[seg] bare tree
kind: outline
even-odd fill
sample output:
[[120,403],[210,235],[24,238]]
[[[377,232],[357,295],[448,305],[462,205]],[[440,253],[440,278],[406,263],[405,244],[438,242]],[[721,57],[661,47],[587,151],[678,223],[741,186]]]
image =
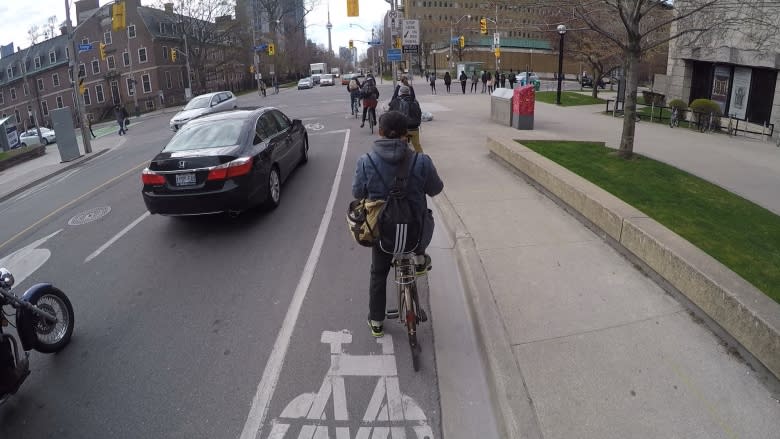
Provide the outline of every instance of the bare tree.
[[28,34],[28,38],[31,44],[32,45],[36,44],[41,36],[41,32],[38,25],[34,24],[29,27],[29,28],[27,32]]
[[54,38],[56,35],[57,22],[57,18],[56,15],[51,15],[53,16],[48,17],[46,27],[47,38]]

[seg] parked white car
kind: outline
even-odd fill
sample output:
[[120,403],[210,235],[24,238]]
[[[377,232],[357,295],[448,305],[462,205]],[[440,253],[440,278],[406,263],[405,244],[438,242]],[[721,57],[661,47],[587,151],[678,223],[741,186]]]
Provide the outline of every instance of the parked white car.
[[20,146],[36,146],[41,144],[46,145],[56,142],[56,138],[55,133],[53,130],[43,127],[40,128],[42,139],[42,143],[39,139],[36,127],[21,133],[19,136]]
[[172,130],[176,131],[190,120],[199,116],[225,110],[233,109],[237,108],[237,101],[232,92],[228,91],[217,92],[200,95],[195,97],[179,112],[170,120],[169,125]]
[[[516,82],[519,84],[525,84],[526,82],[526,72],[521,72],[516,75]],[[529,75],[531,84],[535,83],[535,82],[540,80],[540,79],[536,73],[531,72]]]

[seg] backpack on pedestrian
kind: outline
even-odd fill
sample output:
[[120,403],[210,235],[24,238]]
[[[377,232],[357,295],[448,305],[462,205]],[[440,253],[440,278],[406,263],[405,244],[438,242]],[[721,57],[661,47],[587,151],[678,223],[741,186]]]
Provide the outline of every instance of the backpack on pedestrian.
[[352,92],[358,90],[359,88],[358,82],[354,79],[351,79],[348,86],[348,90]]
[[420,126],[422,119],[422,112],[419,104],[416,100],[399,98],[398,101],[398,111],[405,115],[407,118],[407,129],[416,129]]
[[[378,237],[376,243],[383,252],[393,255],[412,252],[418,249],[422,243],[425,213],[416,211],[414,204],[409,200],[407,188],[410,170],[414,168],[419,154],[406,149],[404,157],[399,163],[394,181],[389,187],[382,177],[370,154],[368,155],[369,161],[385,187],[388,191],[388,195],[378,214],[375,227],[378,232]],[[411,166],[409,163],[412,155]]]
[[363,86],[361,90],[361,94],[364,99],[377,99],[379,94],[374,82],[369,80],[369,81],[364,82]]

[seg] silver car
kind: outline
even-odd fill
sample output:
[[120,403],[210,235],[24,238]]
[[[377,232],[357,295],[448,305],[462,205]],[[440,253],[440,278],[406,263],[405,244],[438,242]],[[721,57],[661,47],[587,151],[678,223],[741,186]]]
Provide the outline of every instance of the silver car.
[[28,146],[36,146],[41,144],[46,145],[56,142],[56,136],[54,131],[44,127],[40,128],[42,138],[42,142],[39,141],[37,129],[33,128],[24,132],[19,135],[20,147]]
[[320,86],[331,86],[335,85],[335,79],[333,74],[323,74],[320,79]]
[[217,92],[200,95],[195,97],[179,112],[170,120],[169,125],[172,130],[176,131],[190,120],[199,116],[225,110],[233,109],[237,108],[237,101],[232,92],[228,91]]

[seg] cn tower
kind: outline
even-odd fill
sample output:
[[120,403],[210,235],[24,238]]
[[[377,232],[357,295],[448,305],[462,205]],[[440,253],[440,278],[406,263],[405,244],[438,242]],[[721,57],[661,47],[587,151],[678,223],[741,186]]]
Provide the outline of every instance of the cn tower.
[[330,21],[329,4],[328,2],[328,21],[326,26],[328,33],[328,46],[329,54],[333,55],[332,45],[331,34],[332,25]]

